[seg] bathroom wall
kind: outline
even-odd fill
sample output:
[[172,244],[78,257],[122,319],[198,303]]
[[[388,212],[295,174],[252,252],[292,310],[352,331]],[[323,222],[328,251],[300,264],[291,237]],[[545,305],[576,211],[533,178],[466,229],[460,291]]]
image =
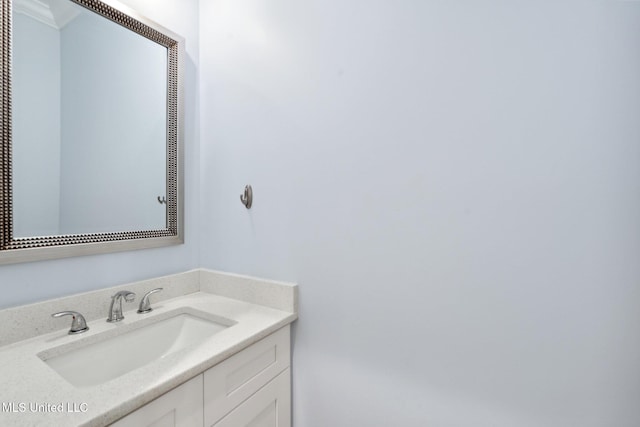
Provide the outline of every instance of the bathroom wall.
[[60,139],[61,135],[60,80],[60,36],[59,31],[22,13],[14,13],[13,18],[13,68],[12,93],[14,97],[12,114],[13,150],[13,183],[14,235],[19,236],[59,234],[60,188]]
[[121,2],[186,38],[185,127],[185,244],[171,247],[76,258],[0,266],[0,283],[4,284],[0,307],[8,307],[65,295],[97,289],[143,279],[184,271],[198,266],[199,235],[198,231],[199,163],[198,158],[199,146],[198,53],[199,45],[198,22],[198,0],[121,0]]
[[[201,264],[205,267],[300,283],[300,318],[294,331],[294,425],[299,427],[354,426],[585,427],[640,426],[640,261],[640,3],[627,1],[508,1],[272,0],[213,0],[200,3],[202,148],[201,153]],[[237,199],[245,183],[254,185],[254,207],[248,212]]]

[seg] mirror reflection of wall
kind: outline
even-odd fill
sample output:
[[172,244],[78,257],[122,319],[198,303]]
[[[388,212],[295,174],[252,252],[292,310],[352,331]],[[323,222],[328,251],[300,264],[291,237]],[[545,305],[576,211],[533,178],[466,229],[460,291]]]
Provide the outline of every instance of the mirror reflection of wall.
[[14,233],[16,237],[159,229],[166,228],[166,205],[158,203],[157,197],[166,195],[167,49],[67,0],[14,0],[13,29],[13,196]]

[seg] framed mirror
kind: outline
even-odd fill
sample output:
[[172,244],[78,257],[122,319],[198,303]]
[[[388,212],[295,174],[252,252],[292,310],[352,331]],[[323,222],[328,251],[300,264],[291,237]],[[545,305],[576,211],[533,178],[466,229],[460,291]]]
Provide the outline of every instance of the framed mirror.
[[1,76],[2,136],[0,158],[0,264],[156,247],[183,243],[182,171],[183,73],[184,39],[115,1],[106,0],[1,0],[0,24],[2,36]]

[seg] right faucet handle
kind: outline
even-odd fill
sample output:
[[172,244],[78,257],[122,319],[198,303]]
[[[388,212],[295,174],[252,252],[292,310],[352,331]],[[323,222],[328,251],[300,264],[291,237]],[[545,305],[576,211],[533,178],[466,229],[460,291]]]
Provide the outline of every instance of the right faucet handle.
[[150,305],[149,297],[150,295],[161,291],[164,288],[157,288],[150,291],[143,296],[140,302],[139,308],[136,312],[141,314],[145,313],[149,313],[153,310]]

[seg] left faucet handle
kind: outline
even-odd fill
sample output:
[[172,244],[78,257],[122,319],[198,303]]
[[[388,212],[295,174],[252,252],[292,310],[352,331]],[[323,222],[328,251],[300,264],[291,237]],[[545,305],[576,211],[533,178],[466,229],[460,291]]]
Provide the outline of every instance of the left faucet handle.
[[64,311],[52,314],[52,317],[57,318],[68,315],[72,317],[72,322],[71,327],[68,333],[70,335],[83,333],[89,330],[89,328],[86,323],[86,321],[83,315],[77,312],[73,311]]

